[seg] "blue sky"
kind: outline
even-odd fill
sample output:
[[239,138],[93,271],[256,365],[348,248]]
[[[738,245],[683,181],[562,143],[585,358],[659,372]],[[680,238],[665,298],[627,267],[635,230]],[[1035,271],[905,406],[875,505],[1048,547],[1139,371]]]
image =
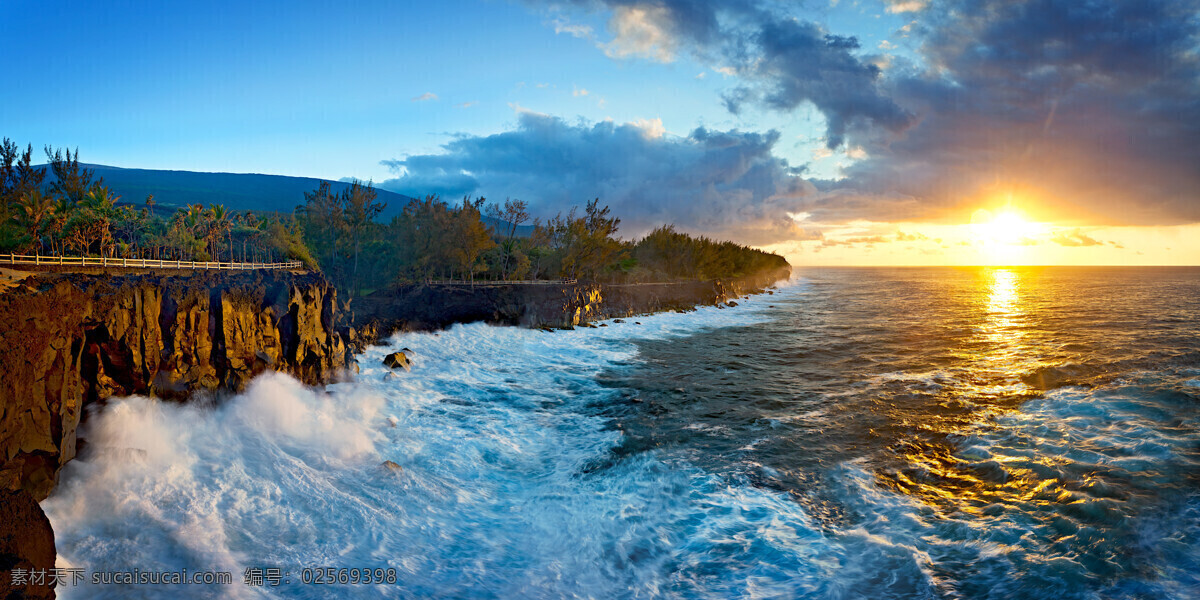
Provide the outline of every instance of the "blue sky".
[[1102,227],[1187,227],[1200,219],[1200,0],[453,0],[441,2],[47,2],[0,0],[0,39],[5,39],[5,92],[0,95],[0,134],[21,143],[79,147],[84,161],[116,166],[365,179],[410,195],[521,197],[543,217],[599,196],[622,217],[631,236],[668,220],[683,229],[815,256],[869,262],[874,249],[908,243],[929,260],[955,262],[945,234],[914,243],[914,232],[969,225],[981,210],[1019,209],[1026,220],[1069,228],[1014,243],[1112,258],[1122,243],[1089,235]]
[[[4,0],[0,34],[16,56],[8,62],[14,92],[0,96],[0,130],[23,143],[79,146],[88,161],[116,166],[267,173],[335,178],[351,176],[379,181],[392,175],[380,160],[434,152],[455,134],[485,135],[513,127],[517,107],[570,119],[632,121],[660,118],[667,131],[685,134],[697,126],[758,130],[777,128],[787,134],[777,150],[800,164],[810,160],[822,134],[821,115],[812,109],[786,115],[757,112],[733,116],[721,105],[720,92],[732,86],[731,78],[685,55],[670,63],[635,58],[613,60],[589,41],[555,29],[565,21],[605,33],[605,14],[499,1],[360,2],[349,11],[339,2],[44,2]],[[812,11],[815,18],[852,29],[867,44],[876,44],[905,22],[875,1]],[[437,99],[412,100],[433,93]]]

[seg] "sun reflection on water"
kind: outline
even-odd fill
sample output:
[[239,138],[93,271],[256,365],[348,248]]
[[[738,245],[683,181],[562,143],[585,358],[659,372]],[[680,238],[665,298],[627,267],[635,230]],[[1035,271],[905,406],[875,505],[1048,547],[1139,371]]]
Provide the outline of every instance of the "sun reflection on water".
[[[1022,380],[1022,375],[1039,366],[1042,359],[1034,338],[1030,338],[1031,307],[1022,297],[1030,283],[1024,271],[1008,268],[988,268],[980,271],[968,310],[974,310],[975,333],[966,337],[956,354],[958,362],[948,383],[930,399],[942,408],[921,426],[922,434],[899,443],[894,448],[908,465],[880,474],[883,485],[921,499],[947,513],[992,514],[1016,503],[1060,502],[1071,496],[1054,477],[1040,477],[1026,464],[1015,464],[1003,457],[982,456],[957,448],[954,442],[978,427],[988,427],[998,416],[1015,410],[1021,403],[1041,394]],[[1054,470],[1052,465],[1041,465],[1045,470]],[[964,407],[952,410],[945,407]]]
[[1010,269],[996,269],[991,271],[991,283],[989,287],[988,306],[988,312],[993,315],[1007,315],[1020,312],[1018,290],[1018,275]]
[[983,324],[980,341],[984,347],[979,353],[980,364],[976,368],[996,371],[989,377],[999,384],[1010,386],[1015,382],[1007,381],[1018,374],[1014,372],[1022,360],[1022,347],[1024,311],[1021,303],[1019,274],[1010,269],[992,269],[988,275],[990,280],[982,293],[986,294],[985,305],[986,318]]

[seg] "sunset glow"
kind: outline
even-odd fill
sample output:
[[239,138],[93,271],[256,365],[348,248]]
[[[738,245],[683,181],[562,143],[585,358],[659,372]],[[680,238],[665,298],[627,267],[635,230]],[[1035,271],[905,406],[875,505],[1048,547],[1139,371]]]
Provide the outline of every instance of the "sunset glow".
[[980,209],[973,214],[971,225],[973,231],[983,243],[996,247],[1026,244],[1031,243],[1034,237],[1046,231],[1046,226],[1041,224],[1028,221],[1019,211],[1008,209],[994,213],[986,209]]

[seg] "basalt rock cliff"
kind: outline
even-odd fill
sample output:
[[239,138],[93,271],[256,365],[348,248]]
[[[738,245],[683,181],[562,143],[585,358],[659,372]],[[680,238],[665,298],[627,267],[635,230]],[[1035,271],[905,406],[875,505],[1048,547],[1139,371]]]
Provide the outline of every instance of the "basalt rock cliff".
[[286,372],[309,384],[331,381],[346,367],[350,355],[339,326],[340,315],[336,290],[318,274],[265,273],[218,273],[183,276],[147,275],[103,276],[71,275],[40,275],[0,295],[0,375],[0,489],[24,489],[39,501],[52,491],[60,467],[76,455],[76,431],[86,406],[112,396],[143,394],[180,399],[196,391],[238,391],[257,374],[269,369]]
[[480,321],[496,324],[557,328],[573,327],[597,320],[672,310],[690,310],[699,305],[717,305],[750,293],[755,293],[780,280],[790,277],[790,266],[782,269],[736,279],[636,284],[606,284],[586,283],[554,285],[480,284],[475,286],[455,285],[413,285],[390,288],[356,299],[354,305],[355,323],[363,340],[397,330],[429,330],[443,328],[452,324]]

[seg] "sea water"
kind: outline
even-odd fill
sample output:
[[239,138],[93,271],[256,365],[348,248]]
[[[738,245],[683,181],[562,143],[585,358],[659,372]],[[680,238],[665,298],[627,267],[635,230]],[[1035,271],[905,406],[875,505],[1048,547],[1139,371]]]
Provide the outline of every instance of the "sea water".
[[[65,467],[58,489],[42,504],[55,527],[60,566],[96,571],[221,571],[233,574],[227,585],[84,584],[57,588],[62,597],[303,598],[1200,598],[1200,271],[1191,269],[994,269],[799,269],[792,281],[730,308],[632,318],[600,328],[554,332],[471,324],[436,333],[402,333],[358,357],[363,370],[352,381],[314,390],[278,373],[259,377],[238,397],[182,404],[139,397],[112,400],[87,420],[85,454]],[[392,569],[395,583],[307,584],[304,576],[319,568]],[[413,371],[394,373],[380,363],[384,354],[410,348]],[[246,573],[279,568],[279,584],[247,585]]]

